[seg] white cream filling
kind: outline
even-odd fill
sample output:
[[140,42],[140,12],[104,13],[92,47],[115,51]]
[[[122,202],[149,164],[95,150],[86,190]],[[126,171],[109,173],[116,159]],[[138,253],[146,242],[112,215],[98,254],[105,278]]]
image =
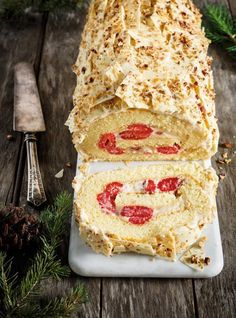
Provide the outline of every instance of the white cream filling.
[[[146,186],[147,188],[148,181],[149,179],[144,179],[146,180],[142,180],[130,183],[124,183],[122,188],[122,192],[129,193],[147,193],[145,190]],[[157,187],[157,184],[163,179],[151,179],[155,184],[156,186],[155,192],[158,192],[163,194]],[[173,195],[174,196],[173,192],[169,191],[164,194]],[[162,178],[164,179],[166,178]]]

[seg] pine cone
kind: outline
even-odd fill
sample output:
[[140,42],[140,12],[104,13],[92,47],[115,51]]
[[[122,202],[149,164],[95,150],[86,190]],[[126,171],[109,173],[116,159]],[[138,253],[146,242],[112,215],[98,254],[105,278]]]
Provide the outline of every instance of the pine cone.
[[0,249],[5,251],[23,249],[29,246],[35,239],[39,234],[40,224],[37,215],[33,214],[26,213],[23,208],[19,207],[15,207],[10,205],[0,209]]

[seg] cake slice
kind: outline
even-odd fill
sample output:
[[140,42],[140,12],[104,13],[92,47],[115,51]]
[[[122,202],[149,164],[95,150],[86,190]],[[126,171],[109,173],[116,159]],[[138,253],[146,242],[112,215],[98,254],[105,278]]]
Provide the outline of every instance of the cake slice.
[[128,168],[120,170],[106,171],[74,179],[74,186],[76,194],[75,207],[75,217],[80,230],[80,236],[94,251],[108,255],[130,251],[143,254],[156,255],[172,260],[176,260],[176,254],[185,250],[200,237],[203,227],[212,220],[216,208],[215,197],[218,179],[213,168],[205,169],[197,163],[175,163],[171,164],[164,164],[140,166],[133,168]]
[[86,160],[108,160],[112,161],[129,160],[191,160],[208,159],[216,152],[218,140],[218,129],[215,116],[214,91],[211,64],[211,59],[207,55],[209,41],[201,28],[201,16],[199,12],[190,0],[165,1],[161,0],[152,1],[148,0],[119,0],[115,1],[93,0],[89,8],[88,18],[83,35],[78,58],[74,66],[74,71],[77,76],[77,84],[74,94],[74,107],[67,123],[73,135],[73,141],[77,150],[81,153]]

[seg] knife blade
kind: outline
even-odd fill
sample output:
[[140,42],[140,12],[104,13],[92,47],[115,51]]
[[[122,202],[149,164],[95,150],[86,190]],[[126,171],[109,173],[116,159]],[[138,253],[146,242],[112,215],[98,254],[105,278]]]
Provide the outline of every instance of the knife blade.
[[46,129],[43,116],[39,94],[34,73],[33,66],[28,63],[23,62],[16,64],[14,71],[14,104],[13,125],[13,129],[20,132],[23,132],[25,136],[24,142],[26,143],[27,156],[28,176],[27,201],[37,207],[44,203],[46,201],[46,197],[43,184],[39,166],[37,150],[37,139],[35,133],[45,131]]
[[13,129],[17,131],[24,132],[42,132],[46,130],[39,94],[34,73],[33,66],[28,63],[23,62],[16,64],[15,68],[14,87],[14,115]]

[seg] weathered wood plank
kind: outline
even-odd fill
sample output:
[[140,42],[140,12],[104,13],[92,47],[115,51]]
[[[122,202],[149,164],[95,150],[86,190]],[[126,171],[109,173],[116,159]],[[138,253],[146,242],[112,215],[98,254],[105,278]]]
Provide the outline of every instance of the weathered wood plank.
[[[0,180],[1,184],[0,191],[0,201],[5,202],[11,200],[14,177],[18,160],[17,160],[22,138],[21,134],[15,133],[12,132],[13,118],[13,68],[16,63],[23,60],[28,62],[35,63],[37,59],[37,53],[41,41],[42,15],[37,14],[26,17],[18,21],[1,22],[0,39],[0,92],[0,110],[1,114],[0,119],[0,147],[1,151],[0,162]],[[9,141],[6,137],[7,134],[13,134],[15,140]]]
[[[71,184],[75,174],[76,164],[76,152],[72,144],[71,137],[67,127],[64,124],[72,107],[72,95],[76,82],[76,78],[72,71],[71,66],[75,62],[79,49],[80,40],[86,14],[86,9],[78,13],[70,13],[50,14],[47,25],[40,67],[38,85],[41,98],[46,127],[46,132],[38,135],[39,140],[38,145],[39,160],[46,193],[49,203],[52,202],[56,195],[62,191],[73,192]],[[100,285],[101,279],[97,278],[79,278],[74,275],[69,279],[63,280],[59,285],[49,282],[46,287],[46,291],[50,291],[54,295],[58,293],[58,288],[63,289],[74,284],[76,280],[81,280],[85,283],[89,296],[89,302],[83,305],[76,317],[99,317],[100,307]],[[21,197],[21,204],[25,203],[27,184],[27,173],[25,173],[23,183]],[[55,174],[62,169],[64,169],[64,173],[63,177],[59,179],[55,178]],[[67,259],[68,248],[64,248],[65,253],[64,258]],[[72,167],[66,167],[66,163],[70,163]]]
[[81,308],[75,317],[82,318],[100,318],[100,301],[101,279],[99,278],[80,278],[80,279],[85,285],[86,289],[88,292],[88,303],[82,305]]
[[[198,314],[200,318],[207,317],[235,317],[236,309],[236,288],[235,290],[236,274],[235,262],[236,254],[236,219],[234,215],[235,210],[236,172],[236,161],[232,151],[229,152],[232,158],[232,162],[228,165],[219,166],[215,163],[215,159],[226,150],[219,148],[219,152],[213,159],[213,164],[217,171],[226,173],[226,178],[220,182],[217,199],[218,210],[225,263],[224,268],[221,274],[214,278],[206,280],[195,280],[194,283],[196,298],[198,309]],[[236,62],[231,59],[222,49],[213,46],[210,50],[210,54],[213,58],[213,67],[216,95],[216,101],[217,117],[219,118],[220,138],[221,142],[231,142],[236,150],[236,130],[235,121],[236,117],[235,98],[236,68]],[[230,0],[231,10],[235,10],[235,1]],[[227,1],[218,1],[216,2],[227,5]],[[203,1],[197,1],[202,5]]]
[[192,291],[192,284],[191,280],[150,279],[109,279],[103,279],[102,288],[103,299],[102,300],[102,318],[109,318],[125,317],[134,318],[141,318],[145,317],[152,318],[166,317],[170,318],[175,317],[194,317],[195,315]]
[[236,1],[234,0],[228,0],[228,1],[231,11],[234,16],[236,15]]
[[[224,256],[225,263],[223,271],[218,277],[207,280],[199,280],[195,281],[196,296],[198,305],[199,317],[206,317],[214,315],[214,317],[235,317],[236,309],[236,290],[235,286],[236,278],[236,270],[235,266],[236,252],[236,226],[235,209],[236,173],[236,158],[232,154],[230,150],[230,159],[232,156],[232,163],[223,166],[221,171],[214,161],[214,165],[219,172],[225,172],[226,178],[220,182],[218,191],[217,202]],[[229,56],[222,51],[218,49],[210,51],[214,59],[213,67],[215,82],[216,95],[217,115],[219,119],[219,125],[221,137],[221,142],[232,142],[236,150],[236,130],[235,121],[236,117],[235,98],[236,68],[236,63],[231,60]],[[221,147],[218,152],[223,153],[223,149]],[[219,157],[219,154],[214,157]]]

